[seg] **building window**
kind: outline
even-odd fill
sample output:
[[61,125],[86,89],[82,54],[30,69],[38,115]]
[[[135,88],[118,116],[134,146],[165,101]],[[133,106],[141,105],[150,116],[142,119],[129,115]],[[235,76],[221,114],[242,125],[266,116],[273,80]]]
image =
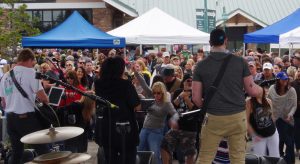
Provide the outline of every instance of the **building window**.
[[[59,10],[54,9],[52,10],[29,10],[25,11],[29,14],[31,20],[33,20],[33,19],[37,21],[35,25],[34,24],[35,27],[40,29],[41,32],[45,32],[50,30],[55,27],[61,23],[72,14],[75,10],[71,9],[67,9]],[[92,19],[92,9],[80,9],[78,10],[77,10],[86,20],[92,24],[93,24]]]

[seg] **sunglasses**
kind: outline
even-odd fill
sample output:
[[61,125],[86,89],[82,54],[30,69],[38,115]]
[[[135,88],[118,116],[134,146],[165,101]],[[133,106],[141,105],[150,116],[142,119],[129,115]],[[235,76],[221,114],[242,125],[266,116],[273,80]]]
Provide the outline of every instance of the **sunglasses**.
[[186,82],[192,82],[192,79],[187,79]]
[[81,64],[85,64],[85,62],[78,62]]
[[161,92],[153,92],[153,95],[161,95],[163,93]]

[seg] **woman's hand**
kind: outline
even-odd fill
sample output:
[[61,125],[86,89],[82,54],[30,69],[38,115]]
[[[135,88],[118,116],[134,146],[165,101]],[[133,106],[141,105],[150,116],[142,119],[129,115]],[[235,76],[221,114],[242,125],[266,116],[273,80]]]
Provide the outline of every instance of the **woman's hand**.
[[191,93],[192,92],[186,91],[182,91],[179,96],[184,100],[190,97]]
[[259,136],[254,134],[252,134],[252,141],[255,143],[257,143],[261,141],[263,139]]
[[172,130],[178,130],[179,128],[178,123],[175,121],[171,120],[170,122],[169,120],[169,126],[170,126]]
[[289,123],[293,120],[293,116],[288,115],[286,119],[284,120]]

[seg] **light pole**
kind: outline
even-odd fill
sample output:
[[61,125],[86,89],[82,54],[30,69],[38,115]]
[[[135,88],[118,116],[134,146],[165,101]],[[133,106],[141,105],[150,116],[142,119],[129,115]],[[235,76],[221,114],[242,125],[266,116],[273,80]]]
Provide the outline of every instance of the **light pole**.
[[226,9],[224,5],[223,7],[223,11],[222,15],[223,23],[224,32],[226,32],[226,21],[228,18],[228,17],[226,13]]
[[204,31],[207,32],[208,32],[209,28],[208,30],[208,21],[207,6],[207,0],[204,0]]

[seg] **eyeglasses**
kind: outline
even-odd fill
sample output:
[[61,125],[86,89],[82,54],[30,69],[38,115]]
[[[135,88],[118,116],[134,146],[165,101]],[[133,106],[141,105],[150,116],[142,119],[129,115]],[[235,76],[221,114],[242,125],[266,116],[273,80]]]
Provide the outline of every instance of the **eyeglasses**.
[[161,95],[163,93],[159,92],[153,92],[153,95]]
[[78,62],[81,64],[85,64],[85,62]]

